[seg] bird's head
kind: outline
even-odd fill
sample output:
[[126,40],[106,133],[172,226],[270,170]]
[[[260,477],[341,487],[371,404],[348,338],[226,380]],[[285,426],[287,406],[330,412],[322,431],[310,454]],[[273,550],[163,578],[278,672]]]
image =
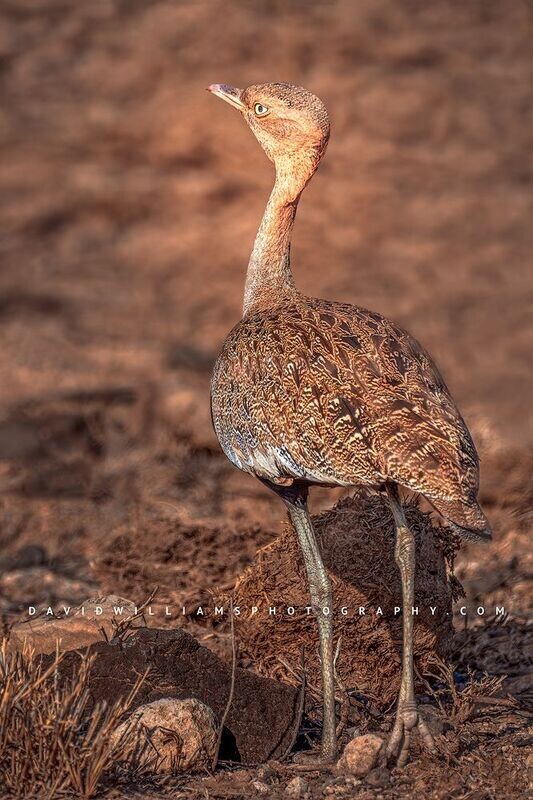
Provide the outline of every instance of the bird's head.
[[239,110],[269,158],[275,163],[278,175],[288,180],[290,175],[304,185],[311,176],[325,151],[328,142],[330,127],[327,111],[321,100],[306,89],[286,83],[268,83],[249,86],[243,90],[223,84],[213,84],[207,89]]

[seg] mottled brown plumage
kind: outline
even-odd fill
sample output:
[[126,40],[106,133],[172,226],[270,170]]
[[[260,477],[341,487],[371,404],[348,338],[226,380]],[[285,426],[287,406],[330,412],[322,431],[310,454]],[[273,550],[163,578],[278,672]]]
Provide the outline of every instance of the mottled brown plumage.
[[228,458],[239,468],[278,485],[293,479],[326,485],[353,485],[359,483],[378,487],[390,480],[426,496],[443,515],[469,533],[484,535],[488,525],[477,503],[478,460],[470,435],[436,367],[417,342],[398,326],[378,314],[354,306],[303,297],[295,292],[293,297],[267,309],[248,313],[227,338],[214,370],[212,403],[215,431]]
[[[469,538],[490,538],[489,526],[476,500],[479,482],[477,453],[465,424],[436,366],[415,339],[399,326],[376,313],[355,306],[303,296],[295,287],[290,266],[290,239],[299,198],[324,153],[329,139],[329,121],[323,103],[308,91],[288,84],[263,84],[243,90],[215,84],[209,90],[239,109],[276,169],[276,180],[254,245],[246,277],[243,318],[227,337],[213,372],[211,397],[214,428],[225,453],[234,465],[264,481],[286,501],[305,556],[313,605],[319,622],[325,701],[323,756],[330,759],[335,752],[331,631],[318,609],[332,597],[315,539],[305,503],[308,485],[344,486],[364,484],[388,493],[397,528],[396,558],[402,575],[405,608],[413,603],[414,539],[408,530],[396,489],[398,485],[423,494],[456,529]],[[404,659],[397,721],[391,739],[391,753],[400,750],[399,762],[406,759],[411,729],[417,727],[428,747],[432,748],[431,736],[416,709],[412,683],[412,621],[404,615]]]

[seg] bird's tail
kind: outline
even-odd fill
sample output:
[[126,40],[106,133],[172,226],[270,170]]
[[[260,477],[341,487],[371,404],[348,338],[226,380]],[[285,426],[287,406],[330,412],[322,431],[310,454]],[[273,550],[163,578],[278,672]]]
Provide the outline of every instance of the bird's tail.
[[490,525],[483,512],[476,500],[466,503],[459,500],[446,500],[427,498],[433,506],[446,520],[452,529],[464,539],[475,541],[490,541],[492,538],[492,531]]

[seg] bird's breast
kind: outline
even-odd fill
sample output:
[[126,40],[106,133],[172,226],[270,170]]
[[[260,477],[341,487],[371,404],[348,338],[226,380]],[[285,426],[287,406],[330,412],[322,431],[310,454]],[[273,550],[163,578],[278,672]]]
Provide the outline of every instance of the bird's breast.
[[315,482],[347,485],[351,482],[342,472],[342,448],[350,442],[353,455],[358,447],[361,452],[359,471],[363,476],[376,472],[370,469],[365,437],[365,417],[361,407],[354,402],[353,391],[346,397],[344,368],[325,330],[302,320],[293,309],[288,313],[243,320],[228,336],[214,369],[211,390],[212,415],[215,431],[225,453],[236,467],[273,481],[289,477],[309,480]]

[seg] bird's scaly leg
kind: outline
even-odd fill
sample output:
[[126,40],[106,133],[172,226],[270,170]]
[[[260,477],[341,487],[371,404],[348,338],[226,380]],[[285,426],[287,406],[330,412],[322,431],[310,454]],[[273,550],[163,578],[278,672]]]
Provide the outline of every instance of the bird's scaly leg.
[[[305,499],[300,498],[292,502],[286,501],[293,526],[297,534],[304,559],[309,585],[312,608],[318,623],[323,693],[323,726],[321,752],[321,762],[330,763],[335,760],[337,751],[335,707],[335,687],[333,653],[333,639],[331,619],[332,607],[332,595],[330,582],[322,560]],[[329,609],[329,613],[324,613],[325,608]]]
[[395,522],[396,532],[395,559],[400,572],[402,584],[403,618],[403,636],[402,675],[395,722],[387,747],[387,757],[392,758],[397,757],[397,765],[401,767],[407,762],[411,733],[416,727],[424,744],[432,753],[435,749],[434,741],[424,720],[418,711],[414,693],[413,666],[413,615],[415,567],[415,538],[408,526],[396,489],[388,487],[388,495]]

